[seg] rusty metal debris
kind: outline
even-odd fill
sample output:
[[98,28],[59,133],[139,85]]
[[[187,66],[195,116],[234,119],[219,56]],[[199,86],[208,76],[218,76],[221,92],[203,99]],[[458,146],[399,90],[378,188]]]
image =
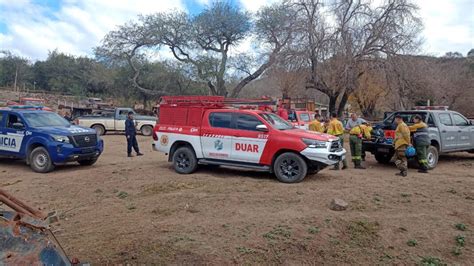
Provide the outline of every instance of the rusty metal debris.
[[50,230],[47,221],[48,217],[39,211],[32,208],[0,188],[0,201],[13,210],[11,211],[0,209],[0,265],[72,265],[63,250]]

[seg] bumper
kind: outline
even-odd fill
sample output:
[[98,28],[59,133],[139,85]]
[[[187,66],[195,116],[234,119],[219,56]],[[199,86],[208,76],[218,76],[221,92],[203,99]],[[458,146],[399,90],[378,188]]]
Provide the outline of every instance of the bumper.
[[370,152],[373,154],[378,153],[387,154],[391,154],[394,152],[394,148],[392,144],[380,143],[379,143],[372,141],[363,141],[363,147],[362,147],[364,151]]
[[103,140],[99,140],[96,146],[81,148],[74,147],[72,144],[57,143],[53,143],[48,146],[48,150],[53,162],[57,164],[76,161],[83,160],[94,159],[100,156],[104,149],[104,145]]
[[300,153],[308,159],[308,160],[316,162],[320,164],[328,166],[329,165],[333,165],[345,159],[346,151],[345,149],[341,149],[341,151],[335,152],[331,152],[325,149],[307,148],[300,152]]

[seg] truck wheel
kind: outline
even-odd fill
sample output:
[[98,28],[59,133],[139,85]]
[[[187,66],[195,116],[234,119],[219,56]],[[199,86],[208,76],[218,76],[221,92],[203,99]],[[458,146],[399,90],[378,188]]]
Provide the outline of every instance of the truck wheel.
[[101,135],[99,136],[105,135],[106,131],[104,127],[105,126],[99,125],[92,125],[94,126],[90,127],[96,131],[98,135]]
[[29,156],[30,156],[29,160],[31,169],[36,172],[39,173],[47,173],[53,170],[54,169],[54,165],[51,160],[51,158],[47,150],[43,147],[37,147],[31,152]]
[[439,157],[439,153],[437,148],[433,146],[429,146],[427,152],[428,169],[434,169],[437,165]]
[[144,125],[146,126],[142,126],[141,129],[141,131],[142,135],[147,136],[151,136],[153,132],[153,128],[150,126]]
[[197,163],[197,159],[194,152],[191,148],[187,147],[180,147],[174,152],[173,157],[173,162],[174,168],[177,173],[184,174],[188,174],[192,173],[196,170],[198,165]]
[[288,152],[282,154],[277,157],[273,165],[273,169],[275,174],[277,178],[280,182],[289,183],[297,183],[303,180],[307,174],[308,170],[308,166],[303,158],[295,153]]
[[99,158],[93,158],[95,159],[79,160],[78,163],[82,166],[90,166],[96,163],[98,159]]
[[375,156],[376,161],[379,163],[384,164],[388,164],[390,161],[393,155],[391,156],[390,154],[382,153],[376,153]]

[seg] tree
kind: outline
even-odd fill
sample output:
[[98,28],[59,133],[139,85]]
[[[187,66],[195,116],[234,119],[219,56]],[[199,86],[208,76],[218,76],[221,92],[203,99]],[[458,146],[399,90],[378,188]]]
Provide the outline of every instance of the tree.
[[[134,73],[132,80],[135,87],[145,93],[165,93],[163,87],[156,90],[147,88],[140,83],[140,64],[146,57],[147,51],[168,48],[175,59],[186,65],[192,66],[196,77],[207,84],[211,94],[237,96],[244,86],[261,75],[265,70],[275,62],[278,54],[291,38],[291,25],[292,14],[284,11],[287,7],[283,5],[277,5],[265,8],[259,12],[255,18],[255,24],[251,24],[251,15],[243,11],[228,2],[218,1],[213,3],[195,17],[183,12],[161,13],[140,17],[138,22],[129,23],[110,33],[105,37],[101,46],[96,49],[96,55],[100,58],[126,60]],[[258,56],[261,66],[243,76],[241,80],[230,92],[226,87],[226,77],[230,63],[230,51],[243,41],[252,37],[265,48]]]
[[446,58],[461,58],[464,56],[459,52],[448,52],[443,56]]
[[0,51],[0,55],[5,55],[2,57],[0,57],[0,86],[12,86],[16,92],[21,85],[30,84],[32,76],[31,67],[29,60],[15,55],[9,51]]
[[407,0],[388,0],[379,6],[373,6],[370,1],[358,0],[333,0],[330,5],[324,6],[322,1],[314,0],[297,0],[294,5],[298,9],[299,30],[300,42],[295,46],[296,54],[307,59],[310,71],[306,88],[319,90],[329,97],[329,111],[342,114],[348,99],[357,87],[357,83],[363,74],[359,67],[362,63],[395,54],[413,51],[419,44],[417,37],[420,30],[421,23],[415,12],[418,7]]
[[470,58],[474,57],[474,49],[472,49],[467,53],[467,57],[471,57]]

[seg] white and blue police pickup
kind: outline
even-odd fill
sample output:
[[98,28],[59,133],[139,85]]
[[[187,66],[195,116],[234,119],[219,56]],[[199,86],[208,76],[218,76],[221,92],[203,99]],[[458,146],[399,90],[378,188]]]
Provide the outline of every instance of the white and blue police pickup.
[[64,164],[68,162],[77,162],[81,165],[92,165],[96,162],[103,151],[104,143],[93,129],[72,125],[66,120],[57,114],[49,111],[44,111],[40,108],[24,107],[18,106],[16,107],[0,109],[0,157],[19,158],[27,161],[26,162],[34,172],[45,173],[52,171],[56,165]]

